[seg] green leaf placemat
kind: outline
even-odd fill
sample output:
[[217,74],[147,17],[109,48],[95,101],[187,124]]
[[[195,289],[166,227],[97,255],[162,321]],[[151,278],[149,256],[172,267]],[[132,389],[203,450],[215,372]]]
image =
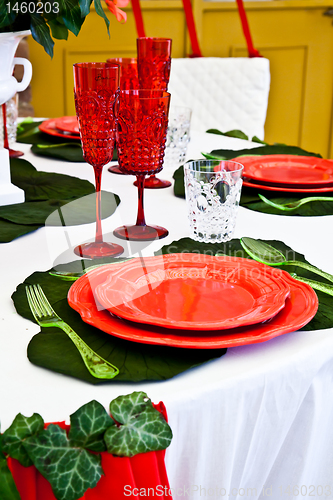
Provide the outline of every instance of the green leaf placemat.
[[[4,206],[0,207],[0,243],[9,242],[18,237],[33,231],[44,225],[46,220],[48,225],[73,225],[90,223],[95,221],[95,188],[90,182],[72,176],[61,174],[42,172],[37,171],[28,161],[21,159],[11,159],[11,179],[14,184],[25,191],[25,203]],[[109,217],[116,209],[120,201],[118,196],[108,192],[102,192],[102,218]]]
[[[118,376],[111,381],[102,381],[91,376],[85,366],[79,353],[66,334],[55,328],[42,328],[40,333],[33,337],[28,346],[28,357],[31,362],[39,366],[95,384],[104,383],[113,383],[119,381],[126,381],[137,382],[145,380],[165,380],[194,367],[213,359],[220,357],[226,353],[226,349],[206,350],[177,348],[136,343],[124,340],[107,334],[83,322],[78,314],[68,305],[66,297],[71,284],[56,277],[50,276],[48,272],[36,272],[30,276],[21,284],[17,288],[12,297],[17,311],[20,315],[34,321],[28,305],[24,285],[40,283],[47,297],[60,317],[70,325],[93,350],[119,368],[120,372]],[[64,266],[69,269],[77,270],[78,261]]]
[[19,124],[17,128],[17,143],[34,144],[42,144],[46,145],[59,144],[66,142],[80,144],[80,140],[68,140],[64,141],[64,138],[50,135],[44,133],[39,130],[39,125],[44,121],[34,121],[28,118]]
[[43,156],[56,159],[65,160],[71,162],[84,162],[83,153],[82,148],[80,143],[76,143],[64,143],[48,145],[42,144],[34,144],[31,148],[31,152],[39,156]]
[[[308,196],[314,196],[317,194],[291,193],[283,195],[283,193],[276,191],[259,190],[254,188],[243,186],[240,205],[248,209],[264,213],[287,216],[312,216],[333,215],[333,193],[331,192],[318,194],[318,196],[332,197],[332,202],[328,201],[316,201],[305,204],[290,212],[285,212],[268,205],[259,198],[258,193],[260,193],[273,202],[281,204],[292,202]],[[236,158],[240,156],[249,155],[289,154],[305,156],[311,156],[322,157],[314,153],[310,153],[300,148],[281,144],[275,144],[273,145],[266,145],[251,149],[233,150],[228,150],[224,149],[214,150],[207,154],[203,153],[207,158],[212,158],[217,157],[228,160]],[[174,186],[174,194],[178,197],[185,197],[184,174],[183,165],[174,172],[173,177],[175,181]]]
[[[182,238],[167,245],[162,248],[162,254],[175,253],[200,253],[210,255],[216,255],[218,251],[221,254],[232,256],[247,258],[252,260],[242,247],[239,239],[233,239],[226,243],[222,243],[210,244],[197,242],[189,238]],[[322,292],[315,290],[319,300],[319,308],[314,318],[306,325],[301,330],[319,330],[333,327],[333,297]],[[271,240],[259,240],[269,244],[277,249],[284,254],[287,260],[296,260],[309,263],[305,259],[303,255],[296,252],[281,241]],[[332,285],[332,284],[320,276],[297,266],[289,266],[278,266],[279,269],[283,269],[289,273],[296,273],[298,276],[326,283]]]
[[[28,118],[19,124],[17,128],[17,142],[21,143],[32,144],[31,151],[38,156],[44,156],[71,162],[84,162],[83,154],[80,139],[68,139],[65,134],[63,137],[58,137],[41,132],[38,127],[43,121],[36,122]],[[113,157],[113,161],[117,159],[117,154],[115,149]]]

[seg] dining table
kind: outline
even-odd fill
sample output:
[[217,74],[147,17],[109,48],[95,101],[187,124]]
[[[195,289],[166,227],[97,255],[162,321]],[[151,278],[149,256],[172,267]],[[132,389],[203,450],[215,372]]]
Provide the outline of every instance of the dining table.
[[[333,328],[311,331],[299,330],[262,342],[228,348],[226,354],[194,367],[167,380],[157,381],[123,382],[116,379],[96,385],[31,364],[27,356],[27,345],[41,327],[17,314],[11,297],[17,286],[35,271],[44,272],[76,258],[72,249],[78,244],[94,238],[95,223],[72,226],[62,225],[55,227],[46,221],[45,226],[0,246],[1,264],[0,307],[0,348],[1,354],[0,411],[1,431],[6,430],[18,413],[29,416],[36,412],[47,422],[68,421],[68,417],[82,405],[95,399],[107,409],[110,401],[118,396],[136,391],[144,391],[154,403],[164,401],[173,435],[172,442],[166,452],[166,465],[172,498],[213,498],[254,499],[333,498]],[[126,256],[152,256],[164,246],[189,236],[190,232],[185,199],[174,195],[173,187],[162,189],[146,189],[144,193],[146,222],[168,228],[168,237],[139,245],[115,238],[112,233],[115,228],[126,223],[134,223],[137,209],[137,193],[133,176],[111,174],[105,166],[103,171],[102,189],[118,195],[121,201],[114,213],[102,221],[104,237],[123,244]],[[333,274],[333,216],[291,216],[263,213],[239,206],[234,238],[249,237],[257,239],[282,241],[320,269]],[[39,171],[60,173],[94,182],[93,168],[85,162],[76,163],[34,155],[29,144],[18,144],[24,158]],[[258,147],[257,143],[220,135],[192,131],[187,153],[187,160],[202,158],[202,153],[218,149],[237,149]],[[157,176],[172,181],[177,166],[163,169]]]

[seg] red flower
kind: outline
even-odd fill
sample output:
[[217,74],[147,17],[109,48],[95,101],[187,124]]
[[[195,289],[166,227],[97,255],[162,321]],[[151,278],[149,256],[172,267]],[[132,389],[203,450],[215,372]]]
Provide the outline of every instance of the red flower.
[[127,20],[127,14],[117,6],[123,7],[127,6],[129,2],[129,0],[105,0],[107,6],[110,12],[115,15],[116,19],[121,22],[126,22]]

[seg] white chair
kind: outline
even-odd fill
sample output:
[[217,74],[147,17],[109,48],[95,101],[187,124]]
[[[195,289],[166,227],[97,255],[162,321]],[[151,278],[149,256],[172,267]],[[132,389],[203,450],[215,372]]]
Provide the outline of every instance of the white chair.
[[200,58],[172,58],[170,80],[168,90],[171,94],[171,106],[186,106],[192,109],[191,129],[197,131],[204,131],[208,129],[215,128],[223,132],[235,129],[241,130],[251,138],[256,135],[259,139],[264,139],[264,126],[266,117],[270,84],[270,72],[268,59],[262,58],[225,58],[204,57]]

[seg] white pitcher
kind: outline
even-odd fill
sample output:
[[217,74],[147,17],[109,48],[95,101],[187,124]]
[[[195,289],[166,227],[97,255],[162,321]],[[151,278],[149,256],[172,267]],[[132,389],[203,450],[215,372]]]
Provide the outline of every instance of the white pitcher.
[[[32,67],[30,61],[24,58],[18,58],[14,57],[18,45],[21,39],[29,35],[31,31],[20,31],[22,32],[0,33],[0,105],[6,102],[18,92],[25,90],[28,86],[31,80],[32,74]],[[11,183],[10,173],[9,154],[8,149],[0,148],[0,206],[24,202],[24,191]],[[24,73],[22,81],[19,83],[13,75],[13,71],[16,64],[20,64],[24,66]]]
[[[20,92],[26,89],[31,81],[32,73],[32,67],[30,61],[24,58],[18,58],[14,57],[18,45],[21,39],[29,35],[31,31],[20,31],[22,32],[0,33],[0,104],[4,103],[12,97],[16,92]],[[24,73],[22,81],[19,83],[13,75],[13,69],[16,64],[24,65]]]

